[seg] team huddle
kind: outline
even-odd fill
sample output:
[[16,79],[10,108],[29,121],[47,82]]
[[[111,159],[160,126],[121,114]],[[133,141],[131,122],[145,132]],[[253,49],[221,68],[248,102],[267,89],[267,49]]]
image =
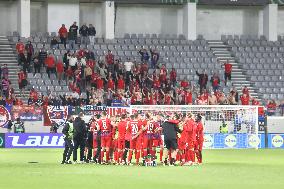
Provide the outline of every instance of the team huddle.
[[[103,164],[130,165],[134,164],[147,166],[150,161],[152,166],[157,165],[157,148],[159,151],[158,155],[160,163],[167,165],[187,165],[202,164],[203,128],[200,114],[195,117],[190,113],[177,113],[169,115],[155,114],[151,112],[135,113],[131,115],[125,114],[117,116],[109,116],[103,111],[100,116],[94,116],[89,122],[86,127],[87,136],[86,137],[85,150],[80,152],[84,154],[84,160],[88,162],[92,161],[96,163]],[[68,136],[65,140],[67,149],[62,163],[68,163],[73,149],[74,150],[73,157],[73,161],[77,161],[77,149],[82,146],[76,137],[76,118],[73,123],[71,118],[66,122],[70,127],[66,129],[72,130],[70,126],[74,124],[74,136],[69,132],[63,129],[63,133]],[[72,138],[73,136],[74,146],[72,144]],[[83,157],[79,158],[82,162]],[[163,148],[165,144],[166,149]],[[75,152],[76,157],[74,157]]]

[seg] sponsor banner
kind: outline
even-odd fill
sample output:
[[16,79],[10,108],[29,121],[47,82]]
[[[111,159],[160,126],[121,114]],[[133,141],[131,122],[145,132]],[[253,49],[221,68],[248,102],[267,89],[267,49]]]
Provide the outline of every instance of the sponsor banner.
[[5,146],[5,134],[4,133],[0,133],[0,148],[4,148]]
[[11,116],[10,113],[9,108],[2,106],[0,106],[0,127],[6,128],[8,121],[11,120]]
[[39,134],[33,133],[15,134],[11,134],[7,133],[9,134],[5,134],[5,147],[8,148],[63,148],[64,146],[64,139],[62,134],[53,134],[49,133]]
[[284,134],[269,134],[268,137],[268,148],[284,148]]
[[222,134],[218,133],[216,134],[206,134],[204,135],[204,139],[203,148],[206,149],[233,149],[252,148],[264,148],[265,146],[264,134],[257,134],[259,135],[251,134]]
[[214,134],[205,134],[204,137],[203,148],[210,149],[210,148],[214,148]]
[[[36,133],[32,133],[16,134],[9,133],[5,134],[0,134],[0,148],[6,147],[7,148],[64,148],[64,139],[62,134],[58,134],[44,133],[40,134]],[[255,135],[249,134],[204,134],[204,141],[203,145],[204,149],[224,149],[228,148],[233,149],[259,148],[265,148],[264,139],[264,134]],[[284,138],[284,134],[281,135],[277,134],[270,134],[269,137],[270,138],[268,142],[270,142],[269,148],[284,148],[283,140]]]
[[269,0],[198,0],[198,4],[207,5],[233,5],[240,6],[251,5],[262,6],[268,4],[269,4]]
[[42,107],[32,106],[27,105],[24,105],[20,106],[12,106],[11,110],[11,114],[12,120],[14,120],[19,117],[23,121],[42,121],[43,111],[42,112]]

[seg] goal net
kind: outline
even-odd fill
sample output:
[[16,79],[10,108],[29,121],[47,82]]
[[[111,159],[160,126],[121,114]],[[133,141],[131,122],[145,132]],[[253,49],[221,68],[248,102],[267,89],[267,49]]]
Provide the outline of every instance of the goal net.
[[[211,106],[190,105],[192,106],[184,105],[133,105],[129,108],[131,113],[139,113],[144,114],[150,112],[155,115],[155,114],[159,114],[165,117],[169,115],[178,113],[179,114],[190,112],[194,115],[200,114],[202,116],[202,120],[204,127],[204,134],[205,132],[204,141],[204,147],[207,148],[258,148],[260,143],[260,139],[258,135],[258,106],[231,106],[221,105],[215,106],[209,105]],[[221,127],[224,127],[224,124],[228,132],[221,132]]]

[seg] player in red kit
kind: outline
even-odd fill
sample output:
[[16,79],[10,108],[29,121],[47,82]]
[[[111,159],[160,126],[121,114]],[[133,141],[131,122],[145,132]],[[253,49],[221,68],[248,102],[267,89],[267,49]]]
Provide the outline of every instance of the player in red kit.
[[101,132],[101,155],[100,159],[102,163],[104,156],[104,151],[106,151],[106,162],[108,163],[110,159],[110,150],[112,139],[112,127],[111,122],[107,117],[107,116],[106,112],[102,112],[102,116],[101,119],[98,120],[98,127]]
[[131,134],[130,147],[129,153],[128,156],[128,162],[126,163],[130,164],[132,159],[132,155],[133,151],[135,151],[135,155],[136,163],[137,165],[139,162],[141,146],[141,139],[139,136],[141,132],[141,125],[142,127],[141,121],[138,120],[138,114],[135,114],[131,116],[131,121],[130,121],[128,129]]
[[117,148],[118,144],[118,131],[117,126],[120,121],[120,116],[118,115],[114,116],[113,116],[110,118],[112,122],[111,121],[112,125],[112,138],[110,150],[110,157],[112,157],[112,158],[117,165],[118,161],[118,152]]
[[98,150],[98,144],[97,140],[98,134],[97,136],[98,132],[97,133],[98,129],[98,126],[97,121],[95,117],[93,117],[92,120],[90,127],[93,132],[93,159],[96,163],[97,162],[99,161],[97,160],[99,156],[98,152],[97,154]]
[[[151,155],[153,158],[155,155],[152,149],[153,143],[153,134],[156,128],[156,124],[154,120],[153,119],[153,115],[149,113],[146,114],[146,119],[148,120],[146,124],[143,128],[143,162],[146,159],[148,154],[152,154]],[[145,162],[142,163],[145,164]]]
[[202,152],[204,137],[204,128],[202,122],[201,123],[202,117],[199,115],[197,115],[196,120],[196,140],[195,151],[198,162],[200,165],[202,162]]
[[187,123],[188,135],[188,145],[186,151],[186,156],[185,158],[186,164],[191,165],[193,161],[194,163],[195,161],[195,156],[194,149],[196,141],[196,125],[192,114],[190,112],[187,116],[186,125]]
[[179,134],[178,135],[178,146],[179,152],[177,158],[177,160],[180,160],[182,166],[185,162],[185,154],[186,148],[188,137],[188,132],[189,128],[187,122],[186,123],[187,119],[186,116],[184,116],[178,126],[179,126],[179,127],[182,132]]
[[117,140],[117,145],[118,159],[118,163],[123,163],[123,154],[125,146],[125,142],[126,132],[128,126],[128,122],[126,120],[126,116],[124,113],[121,117],[121,121],[118,123],[117,128],[118,133]]
[[161,118],[161,116],[160,115],[156,115],[156,117],[154,117],[156,127],[152,137],[153,139],[153,145],[152,149],[155,154],[156,150],[156,147],[160,146],[160,150],[159,154],[160,162],[163,162],[162,157],[163,159],[163,155],[164,145],[161,132],[162,128],[160,124]]

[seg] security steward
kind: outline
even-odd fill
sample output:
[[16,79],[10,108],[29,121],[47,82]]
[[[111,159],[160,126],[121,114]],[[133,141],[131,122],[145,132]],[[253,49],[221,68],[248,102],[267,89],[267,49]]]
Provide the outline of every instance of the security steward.
[[72,164],[72,161],[71,163],[70,158],[74,148],[73,137],[74,132],[73,123],[74,119],[72,115],[68,115],[67,120],[62,131],[64,138],[65,144],[65,148],[63,154],[63,159],[61,163],[62,164]]

